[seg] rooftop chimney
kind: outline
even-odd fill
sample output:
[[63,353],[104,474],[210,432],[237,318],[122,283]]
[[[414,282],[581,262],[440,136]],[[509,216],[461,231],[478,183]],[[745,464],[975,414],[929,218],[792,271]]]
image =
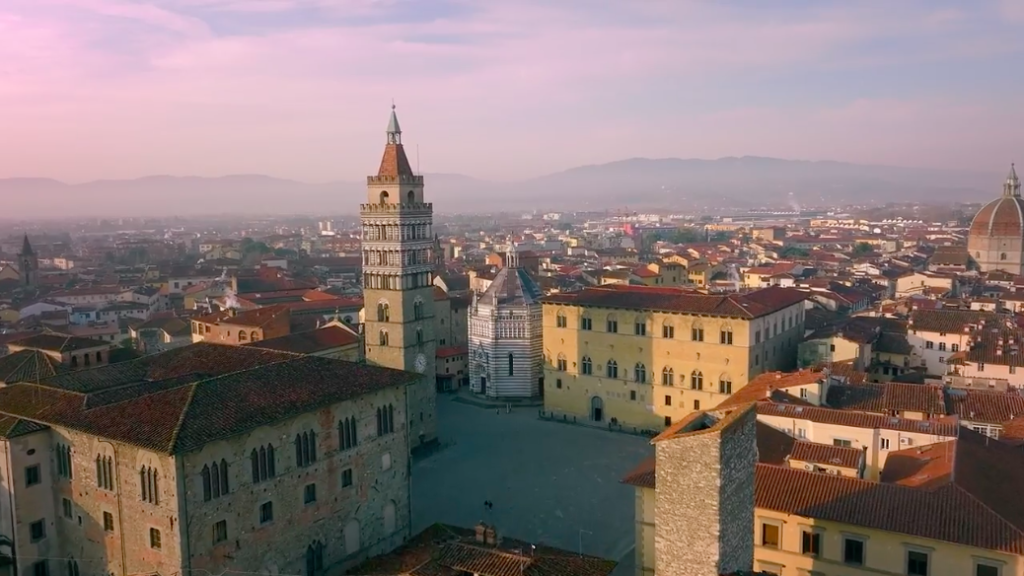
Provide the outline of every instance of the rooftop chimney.
[[485,543],[485,534],[488,528],[486,524],[480,521],[475,527],[475,538],[478,543]]
[[495,530],[493,526],[488,526],[485,531],[485,538],[486,544],[493,546],[497,546],[497,535]]

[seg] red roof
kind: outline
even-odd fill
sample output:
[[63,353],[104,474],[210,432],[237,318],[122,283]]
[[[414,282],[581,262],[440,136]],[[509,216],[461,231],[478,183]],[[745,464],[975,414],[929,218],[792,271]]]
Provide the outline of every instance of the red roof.
[[441,358],[467,354],[468,350],[467,346],[449,346],[445,347],[439,347],[436,351],[436,357]]
[[772,287],[744,294],[714,295],[696,293],[686,290],[637,286],[615,288],[595,287],[576,292],[552,294],[542,299],[543,303],[602,307],[635,310],[652,310],[740,318],[754,318],[770,314],[803,301],[806,297],[806,293],[793,289]]

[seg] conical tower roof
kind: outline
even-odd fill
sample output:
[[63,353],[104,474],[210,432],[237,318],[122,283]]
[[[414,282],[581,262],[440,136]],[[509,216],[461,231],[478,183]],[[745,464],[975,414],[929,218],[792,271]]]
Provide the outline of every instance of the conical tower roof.
[[30,255],[34,254],[33,250],[26,232],[23,238],[23,245],[21,253],[23,255]]

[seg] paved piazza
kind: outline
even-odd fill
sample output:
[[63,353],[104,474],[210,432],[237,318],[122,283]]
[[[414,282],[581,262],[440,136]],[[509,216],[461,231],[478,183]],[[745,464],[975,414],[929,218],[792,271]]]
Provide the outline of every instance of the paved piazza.
[[[537,420],[537,408],[519,408],[508,414],[453,401],[449,395],[438,397],[439,437],[447,447],[414,465],[412,482],[414,533],[435,522],[471,527],[481,520],[495,525],[500,534],[535,542],[539,541],[570,550],[578,550],[582,528],[582,552],[616,560],[631,566],[634,541],[634,489],[618,481],[639,462],[653,453],[653,447],[643,438],[572,425]],[[493,501],[493,511],[486,512],[483,503]]]

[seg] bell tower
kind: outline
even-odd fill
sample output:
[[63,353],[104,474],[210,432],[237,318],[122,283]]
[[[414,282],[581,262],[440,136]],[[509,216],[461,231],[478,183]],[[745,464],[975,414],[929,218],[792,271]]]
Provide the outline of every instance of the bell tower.
[[421,374],[420,383],[409,389],[408,423],[410,442],[413,447],[436,439],[436,391],[433,282],[434,263],[431,257],[434,238],[432,230],[432,204],[424,201],[422,176],[413,173],[402,144],[401,132],[394,105],[392,105],[384,154],[377,174],[367,177],[367,202],[360,205],[366,359],[369,363]]
[[18,270],[20,274],[21,285],[26,288],[35,286],[37,282],[39,265],[37,257],[30,243],[26,232],[23,241],[23,246],[21,251],[18,255]]

